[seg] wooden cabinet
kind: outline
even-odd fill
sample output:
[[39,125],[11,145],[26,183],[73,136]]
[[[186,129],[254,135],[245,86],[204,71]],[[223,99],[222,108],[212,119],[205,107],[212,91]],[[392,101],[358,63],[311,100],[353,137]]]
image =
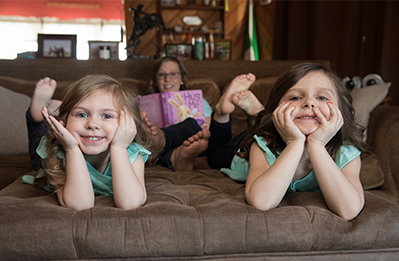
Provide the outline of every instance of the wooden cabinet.
[[[225,5],[224,1],[209,1],[209,5],[204,5],[203,1],[198,0],[196,1],[182,1],[180,5],[166,6],[164,4],[167,0],[163,1],[159,1],[158,4],[159,12],[164,20],[165,28],[160,35],[161,47],[168,43],[185,44],[191,44],[193,38],[202,37],[205,41],[209,41],[211,33],[214,39],[224,38],[225,32]],[[187,25],[182,20],[186,17],[197,17],[201,19],[201,24],[193,26]]]

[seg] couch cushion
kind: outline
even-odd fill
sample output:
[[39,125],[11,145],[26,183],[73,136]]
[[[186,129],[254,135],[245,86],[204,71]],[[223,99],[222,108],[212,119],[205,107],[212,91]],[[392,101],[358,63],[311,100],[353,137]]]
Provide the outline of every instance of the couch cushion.
[[144,95],[146,92],[148,88],[148,84],[146,81],[134,79],[132,78],[121,78],[119,79],[118,79],[122,84],[134,90],[135,90],[137,95]]
[[27,153],[28,151],[28,136],[25,118],[25,114],[31,99],[27,95],[10,91],[10,90],[0,86],[0,155]]
[[198,89],[202,90],[203,94],[203,98],[205,98],[212,108],[212,110],[215,110],[216,103],[217,103],[220,97],[220,91],[218,85],[212,79],[206,78],[201,78],[199,79],[194,79],[188,80],[188,89],[192,90],[194,89]]
[[366,202],[364,209],[356,219],[350,222],[338,217],[328,209],[320,192],[288,193],[285,198],[286,205],[267,211],[262,211],[248,205],[244,198],[245,185],[235,182],[217,170],[205,170],[174,172],[162,167],[146,168],[146,184],[148,199],[144,206],[133,210],[123,210],[115,208],[113,197],[98,196],[94,207],[88,210],[78,211],[59,206],[55,195],[22,183],[20,178],[0,192],[0,243],[0,260],[99,259],[147,258],[168,257],[171,261],[185,257],[191,260],[227,254],[273,253],[280,252],[296,253],[300,254],[306,251],[337,251],[341,253],[347,251],[397,248],[399,241],[397,234],[399,230],[399,208],[397,204],[369,192],[365,192]]
[[[355,110],[355,117],[358,123],[365,128],[369,127],[368,126],[370,113],[382,102],[387,95],[391,84],[390,82],[376,85],[369,86],[352,90],[351,95],[353,99],[353,106]],[[367,137],[367,131],[365,134],[365,140]]]

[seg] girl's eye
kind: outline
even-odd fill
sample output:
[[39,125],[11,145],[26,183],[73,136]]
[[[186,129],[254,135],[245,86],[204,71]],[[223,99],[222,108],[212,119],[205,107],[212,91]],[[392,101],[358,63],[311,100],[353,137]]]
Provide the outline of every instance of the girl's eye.
[[82,112],[83,113],[79,113],[78,112],[77,117],[83,118],[86,118],[87,116],[87,114]]
[[328,98],[323,96],[322,96],[318,98],[320,99],[318,100],[327,101],[328,101]]
[[113,116],[109,114],[106,114],[102,116],[104,119],[112,119],[113,117]]
[[296,96],[297,97],[291,97],[289,100],[293,101],[300,100],[300,97]]

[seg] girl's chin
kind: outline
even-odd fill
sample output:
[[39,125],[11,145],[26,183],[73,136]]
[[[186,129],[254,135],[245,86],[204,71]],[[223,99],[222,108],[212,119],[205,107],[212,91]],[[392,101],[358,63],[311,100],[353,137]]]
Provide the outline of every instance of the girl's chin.
[[311,127],[313,128],[306,127],[308,128],[300,127],[299,126],[299,130],[306,136],[307,136],[313,133],[317,130],[317,127]]
[[82,152],[86,155],[90,156],[97,155],[104,153],[107,153],[109,151],[109,147],[105,148],[101,148],[103,149],[97,148],[82,148]]

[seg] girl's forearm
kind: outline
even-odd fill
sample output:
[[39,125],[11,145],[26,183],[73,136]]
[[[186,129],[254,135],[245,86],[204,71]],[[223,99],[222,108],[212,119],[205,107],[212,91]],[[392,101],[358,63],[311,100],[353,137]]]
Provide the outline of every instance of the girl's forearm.
[[266,170],[257,170],[250,169],[250,171],[260,171],[263,173],[259,175],[253,181],[247,189],[247,197],[251,205],[253,205],[258,208],[265,210],[277,207],[280,203],[286,193],[289,186],[294,176],[303,153],[304,143],[292,143],[288,145],[274,163]]
[[143,205],[145,203],[147,196],[144,181],[144,161],[142,156],[138,155],[133,165],[130,162],[127,150],[121,147],[111,147],[111,159],[112,173],[114,197],[116,206],[123,209],[133,209]]
[[326,150],[325,147],[317,143],[308,143],[308,153],[320,188],[325,199],[326,203],[331,210],[338,215],[348,220],[356,217],[363,207],[364,203],[364,195],[359,178],[360,166],[360,161],[359,157],[348,163],[341,171]]
[[64,186],[62,190],[62,202],[68,207],[78,210],[90,208],[94,206],[95,197],[92,184],[85,160],[83,155],[79,148],[68,150],[66,152],[66,168],[65,173],[66,177]]

